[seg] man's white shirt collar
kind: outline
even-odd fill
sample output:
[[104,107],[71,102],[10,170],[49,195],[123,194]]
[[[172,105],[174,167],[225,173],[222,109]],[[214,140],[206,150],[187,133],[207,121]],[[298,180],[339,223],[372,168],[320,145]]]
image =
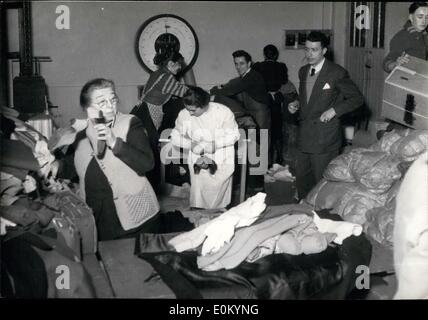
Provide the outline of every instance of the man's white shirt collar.
[[314,68],[315,70],[315,74],[317,74],[322,68],[325,61],[325,58],[323,58],[323,60],[316,65],[314,66],[311,65],[309,69],[309,74],[310,72],[310,70]]
[[251,68],[251,67],[240,77],[242,78],[247,74],[250,72]]

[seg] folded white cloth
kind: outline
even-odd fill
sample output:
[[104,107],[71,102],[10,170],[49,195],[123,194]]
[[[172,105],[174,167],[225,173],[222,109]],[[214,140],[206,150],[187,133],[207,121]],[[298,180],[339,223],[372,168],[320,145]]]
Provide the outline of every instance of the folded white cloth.
[[224,244],[229,242],[233,236],[236,228],[251,225],[267,207],[265,203],[266,193],[259,193],[244,202],[232,208],[216,218],[188,232],[179,235],[171,239],[169,242],[178,252],[196,248],[203,243],[202,250],[202,255],[212,254],[218,251]]
[[26,193],[29,193],[35,190],[36,190],[37,186],[37,182],[36,181],[32,176],[29,175],[28,174],[22,184],[24,189],[25,194]]
[[6,227],[8,226],[12,226],[12,227],[16,226],[16,223],[12,222],[11,221],[4,218],[0,217],[0,235],[5,235],[6,233]]
[[314,216],[314,222],[320,232],[325,233],[334,233],[338,236],[332,241],[337,244],[341,245],[345,239],[353,235],[357,236],[361,235],[363,229],[361,225],[349,222],[343,221],[335,221],[328,219],[321,219],[314,210],[313,212]]
[[40,174],[43,178],[47,178],[48,174],[49,173],[51,168],[51,164],[55,161],[55,158],[51,153],[48,148],[48,145],[46,141],[42,140],[37,140],[35,147],[35,149],[33,153],[39,164],[41,169],[39,170]]

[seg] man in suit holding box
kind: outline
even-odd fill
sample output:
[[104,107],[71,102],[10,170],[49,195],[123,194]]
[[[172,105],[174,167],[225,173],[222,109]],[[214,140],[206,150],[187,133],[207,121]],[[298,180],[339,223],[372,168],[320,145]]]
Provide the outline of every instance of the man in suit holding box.
[[299,124],[298,135],[298,146],[296,170],[296,180],[298,195],[300,199],[304,198],[313,187],[322,177],[323,171],[331,160],[337,156],[342,145],[342,130],[339,117],[360,107],[363,103],[364,99],[358,88],[349,77],[348,72],[340,66],[324,58],[327,51],[327,38],[323,33],[314,31],[309,34],[305,43],[305,55],[309,63],[299,69],[300,84],[299,89],[299,99],[292,102],[287,106],[291,114],[298,113]]

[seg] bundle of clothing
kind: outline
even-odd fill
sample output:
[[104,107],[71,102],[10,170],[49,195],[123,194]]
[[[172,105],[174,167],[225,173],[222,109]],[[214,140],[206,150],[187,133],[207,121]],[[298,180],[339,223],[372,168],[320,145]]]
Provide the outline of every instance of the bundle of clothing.
[[[250,262],[255,261],[269,254],[284,253],[293,255],[318,253],[324,251],[331,242],[342,244],[343,240],[352,235],[360,236],[363,228],[359,225],[346,222],[338,222],[319,218],[310,206],[291,205],[279,210],[271,207],[267,211],[264,202],[266,195],[260,192],[246,201],[222,214],[214,219],[188,232],[179,235],[170,240],[169,244],[178,252],[197,248],[201,245],[201,254],[197,260],[199,268],[209,271],[223,269],[232,269],[245,260]],[[263,216],[259,217],[263,211]],[[253,224],[257,219],[257,223]]]
[[43,191],[49,193],[69,189],[67,181],[57,181],[50,176],[51,166],[56,158],[49,151],[47,147],[47,139],[33,128],[18,118],[19,114],[12,109],[6,108],[2,108],[1,118],[2,122],[1,142],[2,146],[2,165],[0,175],[0,197],[2,228],[1,233],[3,236],[6,232],[6,226],[27,226],[33,223],[38,222],[43,227],[49,224],[53,217],[52,211],[43,206],[39,200]]
[[[344,298],[353,287],[354,283],[347,282],[356,274],[350,275],[350,265],[369,263],[371,252],[371,246],[362,234],[362,226],[355,224],[331,219],[339,220],[337,216],[333,217],[327,213],[317,214],[311,206],[296,204],[268,207],[264,202],[266,195],[260,192],[239,205],[225,212],[217,212],[212,219],[187,232],[168,234],[141,234],[137,240],[135,254],[149,262],[176,294],[178,298],[256,298],[269,299],[326,297],[328,289],[340,287],[337,298]],[[301,270],[303,274],[298,274],[295,270]]]
[[201,155],[196,161],[196,162],[193,167],[194,167],[194,170],[195,174],[200,174],[198,173],[202,170],[208,170],[211,175],[213,175],[215,174],[217,170],[217,166],[216,162],[212,159],[204,155]]
[[275,163],[274,163],[264,176],[264,182],[267,183],[271,183],[277,181],[295,182],[295,178],[289,169],[289,165],[285,165],[285,166]]
[[324,178],[312,189],[305,200],[308,203],[318,209],[329,209],[338,214],[346,221],[363,225],[364,231],[374,240],[386,247],[392,249],[393,239],[395,200],[403,178],[409,167],[420,155],[428,151],[428,130],[395,129],[386,133],[375,143],[368,148],[357,148],[341,155],[331,161],[323,174]]
[[[43,228],[36,223],[25,227],[19,226],[10,229],[6,235],[2,237],[2,246],[0,270],[2,280],[1,295],[8,298],[33,298],[37,299],[52,298],[96,298],[95,289],[90,276],[85,267],[75,253],[67,244],[61,234],[53,228]],[[67,280],[67,275],[72,277]]]
[[[2,139],[6,139],[14,141],[20,141],[22,144],[31,149],[31,151],[38,164],[38,171],[40,176],[47,178],[48,173],[50,172],[51,166],[55,159],[54,155],[48,150],[48,139],[31,126],[19,118],[20,117],[19,113],[12,109],[3,106],[1,115],[2,119],[2,125],[5,129],[2,133]],[[17,159],[16,155],[14,159],[6,158],[4,165],[8,166],[16,167],[13,162],[9,162]],[[21,161],[24,159],[21,156]],[[20,155],[16,152],[17,155]]]
[[[71,186],[69,181],[55,179],[51,174],[55,158],[48,148],[48,140],[36,130],[21,120],[18,113],[12,109],[2,107],[1,122],[2,165],[0,172],[0,234],[2,243],[1,258],[1,278],[5,280],[1,288],[1,295],[5,297],[24,298],[44,298],[63,297],[70,298],[83,297],[87,298],[94,297],[94,290],[89,275],[81,262],[79,232],[73,224],[71,216],[56,206],[56,194],[71,192]],[[61,265],[66,265],[76,281],[71,281],[69,290],[62,290],[56,285],[58,273],[56,268]],[[69,207],[70,211],[76,207]]]

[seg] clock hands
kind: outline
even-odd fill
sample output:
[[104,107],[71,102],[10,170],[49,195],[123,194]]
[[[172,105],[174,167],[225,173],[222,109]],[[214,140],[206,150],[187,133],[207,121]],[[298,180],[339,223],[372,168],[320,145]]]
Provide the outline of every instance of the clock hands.
[[166,24],[165,25],[165,33],[168,33],[168,29],[171,27]]
[[183,51],[182,53],[188,65],[186,68],[194,64],[198,53],[198,41],[195,33],[190,25],[184,20],[177,16],[166,14],[160,14],[149,19],[139,28],[139,36],[136,44],[137,54],[139,61],[145,69],[151,72],[157,69],[153,62],[153,55],[160,51],[164,52],[173,51]]

